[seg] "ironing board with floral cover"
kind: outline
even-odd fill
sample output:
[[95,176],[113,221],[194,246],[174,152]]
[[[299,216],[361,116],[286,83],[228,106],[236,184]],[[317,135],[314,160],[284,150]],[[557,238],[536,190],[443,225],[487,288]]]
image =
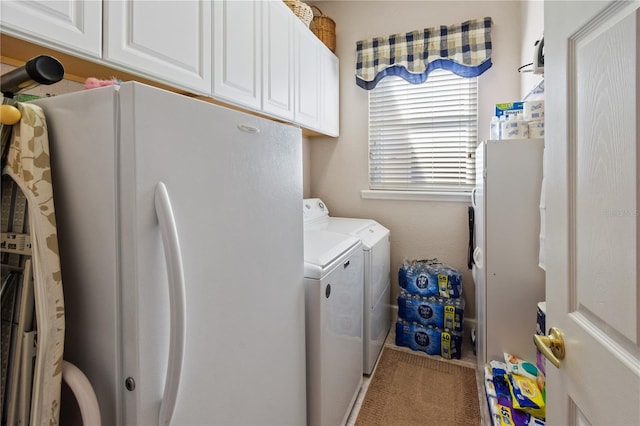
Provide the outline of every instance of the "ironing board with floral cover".
[[[23,410],[27,412],[27,418],[19,418],[15,407],[3,407],[3,424],[7,416],[13,416],[16,422],[33,425],[55,425],[59,423],[60,398],[65,324],[63,295],[52,185],[47,127],[43,111],[39,106],[26,103],[17,103],[22,116],[20,122],[14,125],[2,174],[2,242],[3,292],[6,277],[14,271],[21,271],[23,284],[32,281],[33,289],[31,311],[35,310],[34,332],[31,343],[26,340],[22,352],[35,348],[35,366],[31,373],[23,360],[20,369],[12,369],[32,378],[32,387],[20,386],[15,379],[3,383],[2,394],[20,393],[13,398],[22,398]],[[27,285],[20,292],[28,296]],[[3,364],[3,379],[8,368]],[[3,340],[5,328],[5,319],[3,314]],[[17,245],[20,250],[12,251]]]

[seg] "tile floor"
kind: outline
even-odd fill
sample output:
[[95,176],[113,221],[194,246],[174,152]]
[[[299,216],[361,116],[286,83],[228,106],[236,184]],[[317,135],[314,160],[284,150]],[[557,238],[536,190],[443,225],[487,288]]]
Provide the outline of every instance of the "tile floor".
[[[484,375],[483,371],[478,371],[476,357],[473,352],[470,337],[470,327],[465,327],[465,334],[462,349],[462,355],[460,360],[446,360],[439,356],[428,355],[420,351],[415,351],[406,347],[397,346],[395,343],[395,324],[392,326],[385,342],[385,346],[397,350],[411,353],[418,356],[422,356],[438,360],[444,362],[449,362],[467,367],[475,368],[476,372],[481,418],[483,426],[491,426],[483,385]],[[364,376],[363,385],[355,402],[347,422],[346,426],[354,426],[365,396],[372,377],[375,375],[375,369],[370,377]]]

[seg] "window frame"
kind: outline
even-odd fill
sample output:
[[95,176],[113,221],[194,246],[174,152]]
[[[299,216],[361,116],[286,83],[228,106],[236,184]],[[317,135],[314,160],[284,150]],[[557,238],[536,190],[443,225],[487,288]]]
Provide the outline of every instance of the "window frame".
[[[449,201],[468,201],[475,185],[475,152],[478,142],[479,83],[478,78],[463,78],[445,70],[434,70],[425,83],[413,85],[398,77],[387,77],[379,82],[377,87],[368,92],[368,190],[360,191],[363,198]],[[460,105],[459,94],[448,95],[452,89],[464,90],[465,109],[458,116],[449,113]],[[444,154],[438,154],[445,160],[424,162],[425,158],[434,158],[433,154],[442,148],[437,143],[448,141],[450,148],[445,148]],[[389,115],[387,101],[381,103],[379,97],[396,97],[395,107]],[[443,110],[433,112],[433,103],[444,102]],[[433,129],[439,124],[444,133],[437,137],[433,133]],[[441,126],[443,122],[453,123],[457,121],[467,124]],[[382,165],[376,173],[375,156]],[[400,179],[393,176],[396,171],[404,173]],[[405,108],[396,108],[406,102],[411,103]],[[407,141],[412,133],[417,142]],[[377,152],[373,149],[376,143],[381,144]],[[436,178],[432,180],[426,176],[435,173]],[[372,140],[375,133],[381,134],[380,138]],[[415,114],[420,109],[429,112]],[[455,177],[460,170],[464,175]],[[413,173],[418,177],[411,181]],[[455,139],[463,135],[460,141]],[[444,178],[453,175],[453,179]]]

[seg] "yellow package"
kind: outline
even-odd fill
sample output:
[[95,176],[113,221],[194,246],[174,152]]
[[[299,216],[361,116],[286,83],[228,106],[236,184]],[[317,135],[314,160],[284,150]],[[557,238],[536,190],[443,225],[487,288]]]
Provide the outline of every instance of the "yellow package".
[[546,414],[544,397],[537,385],[536,381],[526,377],[512,374],[508,374],[510,391],[512,396],[513,407],[526,412],[536,417],[545,418]]

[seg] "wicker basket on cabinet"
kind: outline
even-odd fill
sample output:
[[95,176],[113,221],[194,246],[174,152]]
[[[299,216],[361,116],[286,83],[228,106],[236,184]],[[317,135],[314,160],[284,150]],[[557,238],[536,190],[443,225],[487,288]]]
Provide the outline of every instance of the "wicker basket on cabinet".
[[303,23],[308,27],[309,27],[314,15],[311,7],[301,1],[297,0],[283,0],[284,2]]
[[311,31],[334,53],[336,48],[336,35],[335,30],[336,26],[334,21],[323,13],[317,6],[311,6],[311,8],[317,10],[317,15],[314,11],[312,20],[310,26]]

